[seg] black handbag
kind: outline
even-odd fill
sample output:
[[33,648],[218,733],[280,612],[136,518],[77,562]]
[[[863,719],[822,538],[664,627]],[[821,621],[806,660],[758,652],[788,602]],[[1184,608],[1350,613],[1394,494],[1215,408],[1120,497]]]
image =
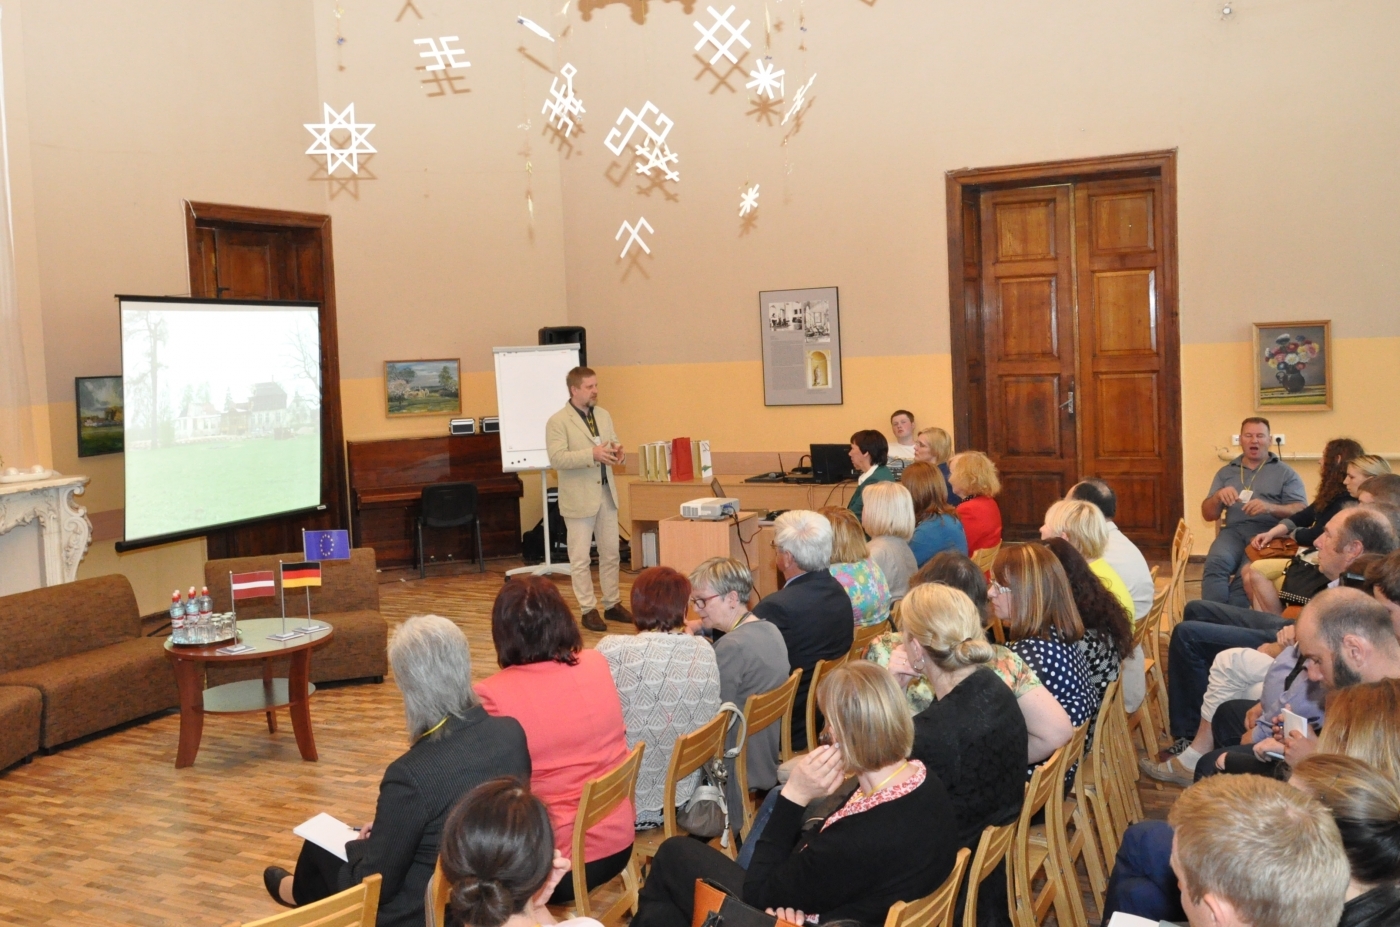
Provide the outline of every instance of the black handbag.
[[1292,604],[1305,604],[1314,596],[1327,587],[1330,582],[1317,566],[1298,556],[1294,556],[1289,562],[1284,574],[1280,595],[1281,601]]

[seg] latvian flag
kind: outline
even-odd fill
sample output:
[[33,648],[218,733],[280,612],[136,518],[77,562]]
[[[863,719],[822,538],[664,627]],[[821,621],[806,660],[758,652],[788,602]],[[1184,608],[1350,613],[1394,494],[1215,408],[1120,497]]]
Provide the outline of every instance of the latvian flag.
[[236,574],[230,574],[232,597],[234,601],[275,595],[274,571],[268,570]]
[[281,565],[283,589],[315,586],[319,587],[321,583],[321,564],[317,562],[302,562],[300,563],[285,563]]

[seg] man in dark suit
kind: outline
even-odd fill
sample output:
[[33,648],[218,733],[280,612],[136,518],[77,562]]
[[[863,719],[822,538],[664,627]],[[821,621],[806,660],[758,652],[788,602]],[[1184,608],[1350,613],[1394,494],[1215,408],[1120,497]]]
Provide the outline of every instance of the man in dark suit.
[[853,644],[854,620],[851,601],[841,584],[829,571],[833,542],[833,529],[825,517],[813,511],[795,510],[780,515],[774,524],[777,565],[786,580],[783,588],[759,602],[753,611],[756,616],[770,622],[780,630],[786,644],[791,669],[801,668],[803,672],[796,694],[792,722],[793,750],[807,749],[805,712],[809,691],[813,669],[819,660],[841,658]]

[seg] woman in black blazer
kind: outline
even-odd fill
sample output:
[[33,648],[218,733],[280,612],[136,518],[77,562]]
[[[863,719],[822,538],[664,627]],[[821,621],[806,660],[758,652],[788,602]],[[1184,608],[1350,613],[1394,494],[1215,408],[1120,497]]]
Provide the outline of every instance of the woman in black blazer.
[[267,867],[263,877],[269,893],[282,905],[293,906],[308,904],[349,888],[375,872],[383,876],[376,927],[422,927],[425,891],[434,870],[444,821],[455,802],[478,784],[499,776],[513,776],[527,783],[532,769],[524,731],[515,719],[489,716],[477,702],[472,690],[469,647],[459,627],[444,618],[430,615],[409,618],[394,635],[387,650],[394,678],[403,696],[410,743],[409,751],[389,765],[382,781],[374,821],[362,828],[358,839],[346,843],[348,863],[309,841],[304,844],[293,875],[278,867]]

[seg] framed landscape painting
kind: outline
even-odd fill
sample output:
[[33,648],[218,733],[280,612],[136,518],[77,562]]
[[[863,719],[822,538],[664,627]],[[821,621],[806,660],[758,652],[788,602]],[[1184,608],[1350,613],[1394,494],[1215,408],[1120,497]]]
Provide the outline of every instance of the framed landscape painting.
[[1254,324],[1254,360],[1256,395],[1256,411],[1327,411],[1332,409],[1332,366],[1330,334],[1330,320]]
[[122,378],[117,376],[75,378],[78,457],[88,457],[124,452],[124,438]]
[[415,415],[459,414],[461,410],[460,387],[460,359],[439,359],[432,360],[390,361],[385,363],[385,380],[387,403],[387,415],[393,417]]

